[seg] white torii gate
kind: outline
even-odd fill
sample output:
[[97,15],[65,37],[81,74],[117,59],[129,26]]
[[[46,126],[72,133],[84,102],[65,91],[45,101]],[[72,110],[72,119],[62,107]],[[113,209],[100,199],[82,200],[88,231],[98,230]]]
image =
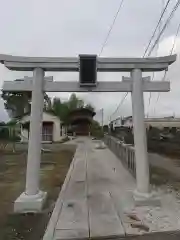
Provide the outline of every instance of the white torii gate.
[[26,181],[26,185],[25,192],[21,194],[15,202],[14,206],[14,210],[19,212],[30,211],[40,211],[46,198],[46,193],[39,190],[39,177],[41,153],[41,127],[43,108],[43,102],[44,92],[128,92],[132,92],[132,102],[134,129],[134,136],[136,163],[136,177],[137,185],[134,194],[135,200],[147,200],[151,198],[151,194],[149,182],[149,165],[147,155],[146,133],[144,121],[144,105],[143,92],[163,92],[170,91],[170,82],[154,81],[150,82],[150,77],[142,78],[142,72],[162,71],[167,69],[176,59],[176,55],[156,58],[97,58],[97,71],[106,72],[130,72],[131,76],[129,79],[124,77],[122,81],[114,82],[97,82],[97,85],[92,87],[88,86],[80,86],[79,82],[53,82],[51,78],[47,78],[45,82],[44,71],[79,71],[79,58],[53,58],[25,57],[6,55],[0,55],[0,62],[5,65],[8,69],[18,71],[33,71],[33,78],[26,78],[19,81],[5,81],[3,87],[3,91],[32,91],[31,119],[30,124],[30,132],[28,150]]

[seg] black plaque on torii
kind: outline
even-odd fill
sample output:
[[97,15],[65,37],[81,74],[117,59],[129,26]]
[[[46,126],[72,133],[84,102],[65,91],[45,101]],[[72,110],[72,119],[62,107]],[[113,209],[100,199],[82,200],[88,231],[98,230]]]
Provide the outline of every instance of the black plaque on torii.
[[85,87],[95,87],[97,83],[97,55],[79,55],[79,80],[80,86]]

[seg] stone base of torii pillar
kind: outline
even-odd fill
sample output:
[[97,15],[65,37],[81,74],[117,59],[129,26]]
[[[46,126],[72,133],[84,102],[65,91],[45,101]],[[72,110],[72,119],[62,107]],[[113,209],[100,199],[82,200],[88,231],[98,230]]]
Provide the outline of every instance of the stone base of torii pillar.
[[39,193],[35,195],[28,195],[24,192],[18,197],[14,203],[14,212],[37,212],[41,211],[45,202],[47,194],[46,192],[39,191]]
[[133,193],[133,197],[135,204],[135,206],[159,206],[157,207],[161,206],[161,199],[159,195],[155,192],[151,191],[150,193],[139,193],[136,189]]

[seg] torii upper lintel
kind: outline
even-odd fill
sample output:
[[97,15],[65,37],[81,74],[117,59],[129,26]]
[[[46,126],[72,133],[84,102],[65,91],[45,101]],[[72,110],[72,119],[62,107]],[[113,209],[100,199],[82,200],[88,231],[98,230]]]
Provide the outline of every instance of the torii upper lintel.
[[[12,70],[21,71],[31,71],[36,67],[42,68],[46,71],[79,71],[79,57],[30,57],[16,56],[0,54],[0,62],[5,65],[8,69]],[[135,69],[141,69],[143,72],[160,71],[166,70],[176,59],[177,55],[168,55],[170,56],[147,58],[101,58],[97,57],[97,71],[104,72],[129,72]]]

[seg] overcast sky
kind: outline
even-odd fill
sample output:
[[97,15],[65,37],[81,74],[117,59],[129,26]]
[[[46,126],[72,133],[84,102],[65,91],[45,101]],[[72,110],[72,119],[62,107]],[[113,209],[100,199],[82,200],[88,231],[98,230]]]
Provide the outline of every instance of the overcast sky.
[[[0,53],[16,55],[33,56],[52,56],[56,57],[75,56],[79,54],[86,53],[99,54],[101,48],[120,2],[120,0],[31,0],[27,1],[23,0],[0,0]],[[163,0],[125,0],[114,27],[102,54],[105,57],[141,57],[156,25],[162,9]],[[180,72],[180,63],[179,59],[180,45],[180,38],[178,37],[176,42],[175,51],[178,55],[178,59],[176,63],[170,67],[167,77],[171,82],[171,93],[161,93],[158,103],[156,101],[157,97],[156,93],[152,94],[152,100],[150,108],[147,110],[149,94],[145,94],[145,112],[149,111],[150,116],[170,115],[175,114],[180,117],[180,84],[179,80]],[[109,118],[119,103],[125,93],[100,93],[96,94],[80,94],[81,97],[95,106],[97,111],[97,119],[101,116],[99,109],[104,108],[105,122]],[[173,40],[180,20],[180,9],[178,9],[168,28],[161,39],[157,53],[160,56],[169,54],[171,49]],[[3,65],[0,65],[0,87],[4,80],[13,80],[18,77],[31,76],[31,72],[15,72],[5,69]],[[53,75],[56,81],[62,81],[78,80],[78,73],[51,73],[49,72],[45,75]],[[131,114],[131,99],[129,95],[122,107],[119,110],[112,118],[119,116],[125,116]],[[121,80],[122,74],[98,73],[98,80],[103,81],[110,81]],[[0,100],[0,120],[7,120],[7,115],[4,109],[2,100]],[[178,1],[172,0],[166,15],[161,24],[163,24],[173,6]],[[59,96],[63,98],[69,97],[67,93],[51,93],[50,96]],[[156,73],[155,80],[161,80],[162,74],[158,75]],[[152,55],[156,56],[156,50]]]

